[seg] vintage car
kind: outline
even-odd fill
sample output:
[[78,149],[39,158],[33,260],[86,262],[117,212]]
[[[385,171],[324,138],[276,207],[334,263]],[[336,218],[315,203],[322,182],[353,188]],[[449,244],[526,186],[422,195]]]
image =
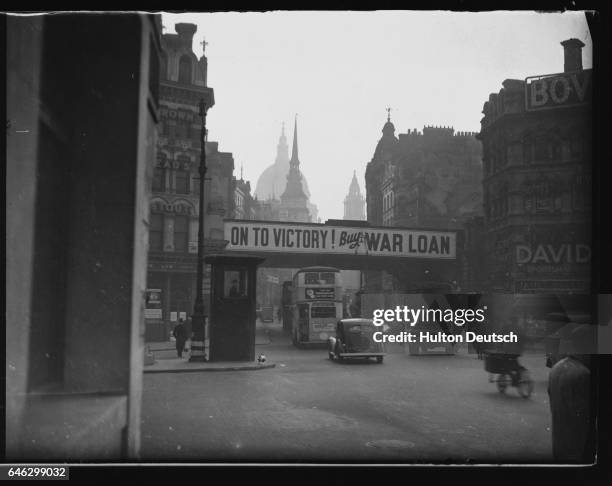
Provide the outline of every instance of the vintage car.
[[385,355],[382,344],[374,341],[373,335],[378,329],[373,323],[371,319],[354,318],[340,319],[336,325],[336,334],[328,339],[329,360],[343,360],[349,358],[375,358],[378,363],[382,363]]

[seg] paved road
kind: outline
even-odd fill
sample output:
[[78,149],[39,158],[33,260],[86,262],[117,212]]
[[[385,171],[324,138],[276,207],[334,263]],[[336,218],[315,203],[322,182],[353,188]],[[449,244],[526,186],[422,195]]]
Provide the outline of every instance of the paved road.
[[463,352],[455,356],[411,356],[390,353],[383,363],[336,363],[328,361],[326,350],[296,350],[273,328],[271,332],[271,344],[256,348],[278,364],[276,368],[254,371],[144,375],[142,454],[144,460],[193,461],[360,461],[385,462],[462,460],[547,463],[551,461],[550,417],[546,389],[548,371],[541,356],[525,356],[521,362],[529,368],[535,381],[535,391],[530,399],[521,399],[514,388],[505,395],[499,394],[483,368],[483,362]]

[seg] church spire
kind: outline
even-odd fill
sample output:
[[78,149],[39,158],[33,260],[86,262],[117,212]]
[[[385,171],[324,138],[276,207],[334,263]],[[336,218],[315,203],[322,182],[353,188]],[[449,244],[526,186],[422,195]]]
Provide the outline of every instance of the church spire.
[[295,116],[293,141],[292,152],[290,163],[291,165],[295,164],[299,166],[298,150],[297,125],[297,113]]
[[282,129],[281,133],[277,147],[277,153],[275,161],[275,164],[279,166],[283,166],[289,162],[288,150],[287,139],[285,135],[285,124],[286,123],[282,122]]
[[365,199],[362,195],[359,186],[356,175],[356,171],[355,170],[350,184],[348,193],[344,201],[344,220],[366,220],[365,211]]
[[281,197],[281,201],[293,200],[308,201],[308,197],[303,190],[302,181],[302,176],[299,167],[300,164],[298,156],[297,127],[297,115],[296,115],[294,127],[294,136],[293,141],[292,154],[289,165],[289,171],[287,177],[287,182],[285,190]]

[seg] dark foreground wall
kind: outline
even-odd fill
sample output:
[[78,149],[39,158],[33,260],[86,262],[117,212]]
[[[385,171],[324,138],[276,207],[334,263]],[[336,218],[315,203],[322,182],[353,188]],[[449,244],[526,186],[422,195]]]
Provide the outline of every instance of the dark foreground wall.
[[149,179],[146,160],[153,157],[158,71],[158,19],[135,15],[48,15],[7,18],[7,112],[10,122],[7,139],[7,456],[16,459],[106,459],[138,455],[143,344],[142,297],[145,286]]

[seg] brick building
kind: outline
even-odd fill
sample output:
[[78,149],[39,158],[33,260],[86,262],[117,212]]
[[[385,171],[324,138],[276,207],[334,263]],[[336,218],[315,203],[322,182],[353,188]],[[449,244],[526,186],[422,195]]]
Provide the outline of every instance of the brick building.
[[[415,129],[395,136],[395,128],[389,117],[382,130],[383,135],[377,144],[374,154],[366,169],[367,220],[373,225],[388,226],[413,227],[446,230],[463,230],[466,224],[482,214],[482,184],[481,145],[472,132],[455,132],[452,127],[438,127],[426,126],[421,133]],[[436,274],[429,273],[414,281],[414,277],[399,269],[388,272],[367,272],[367,287],[374,290],[423,289],[439,288],[448,290],[461,288],[462,274],[449,264],[449,271]],[[460,261],[461,266],[466,266],[466,261]]]
[[484,105],[479,138],[483,145],[484,181],[484,224],[487,286],[494,292],[541,293],[588,292],[590,275],[591,151],[591,70],[583,70],[581,50],[584,44],[575,38],[563,42],[565,61],[563,73],[532,76],[524,80],[506,79],[500,92],[492,94]]

